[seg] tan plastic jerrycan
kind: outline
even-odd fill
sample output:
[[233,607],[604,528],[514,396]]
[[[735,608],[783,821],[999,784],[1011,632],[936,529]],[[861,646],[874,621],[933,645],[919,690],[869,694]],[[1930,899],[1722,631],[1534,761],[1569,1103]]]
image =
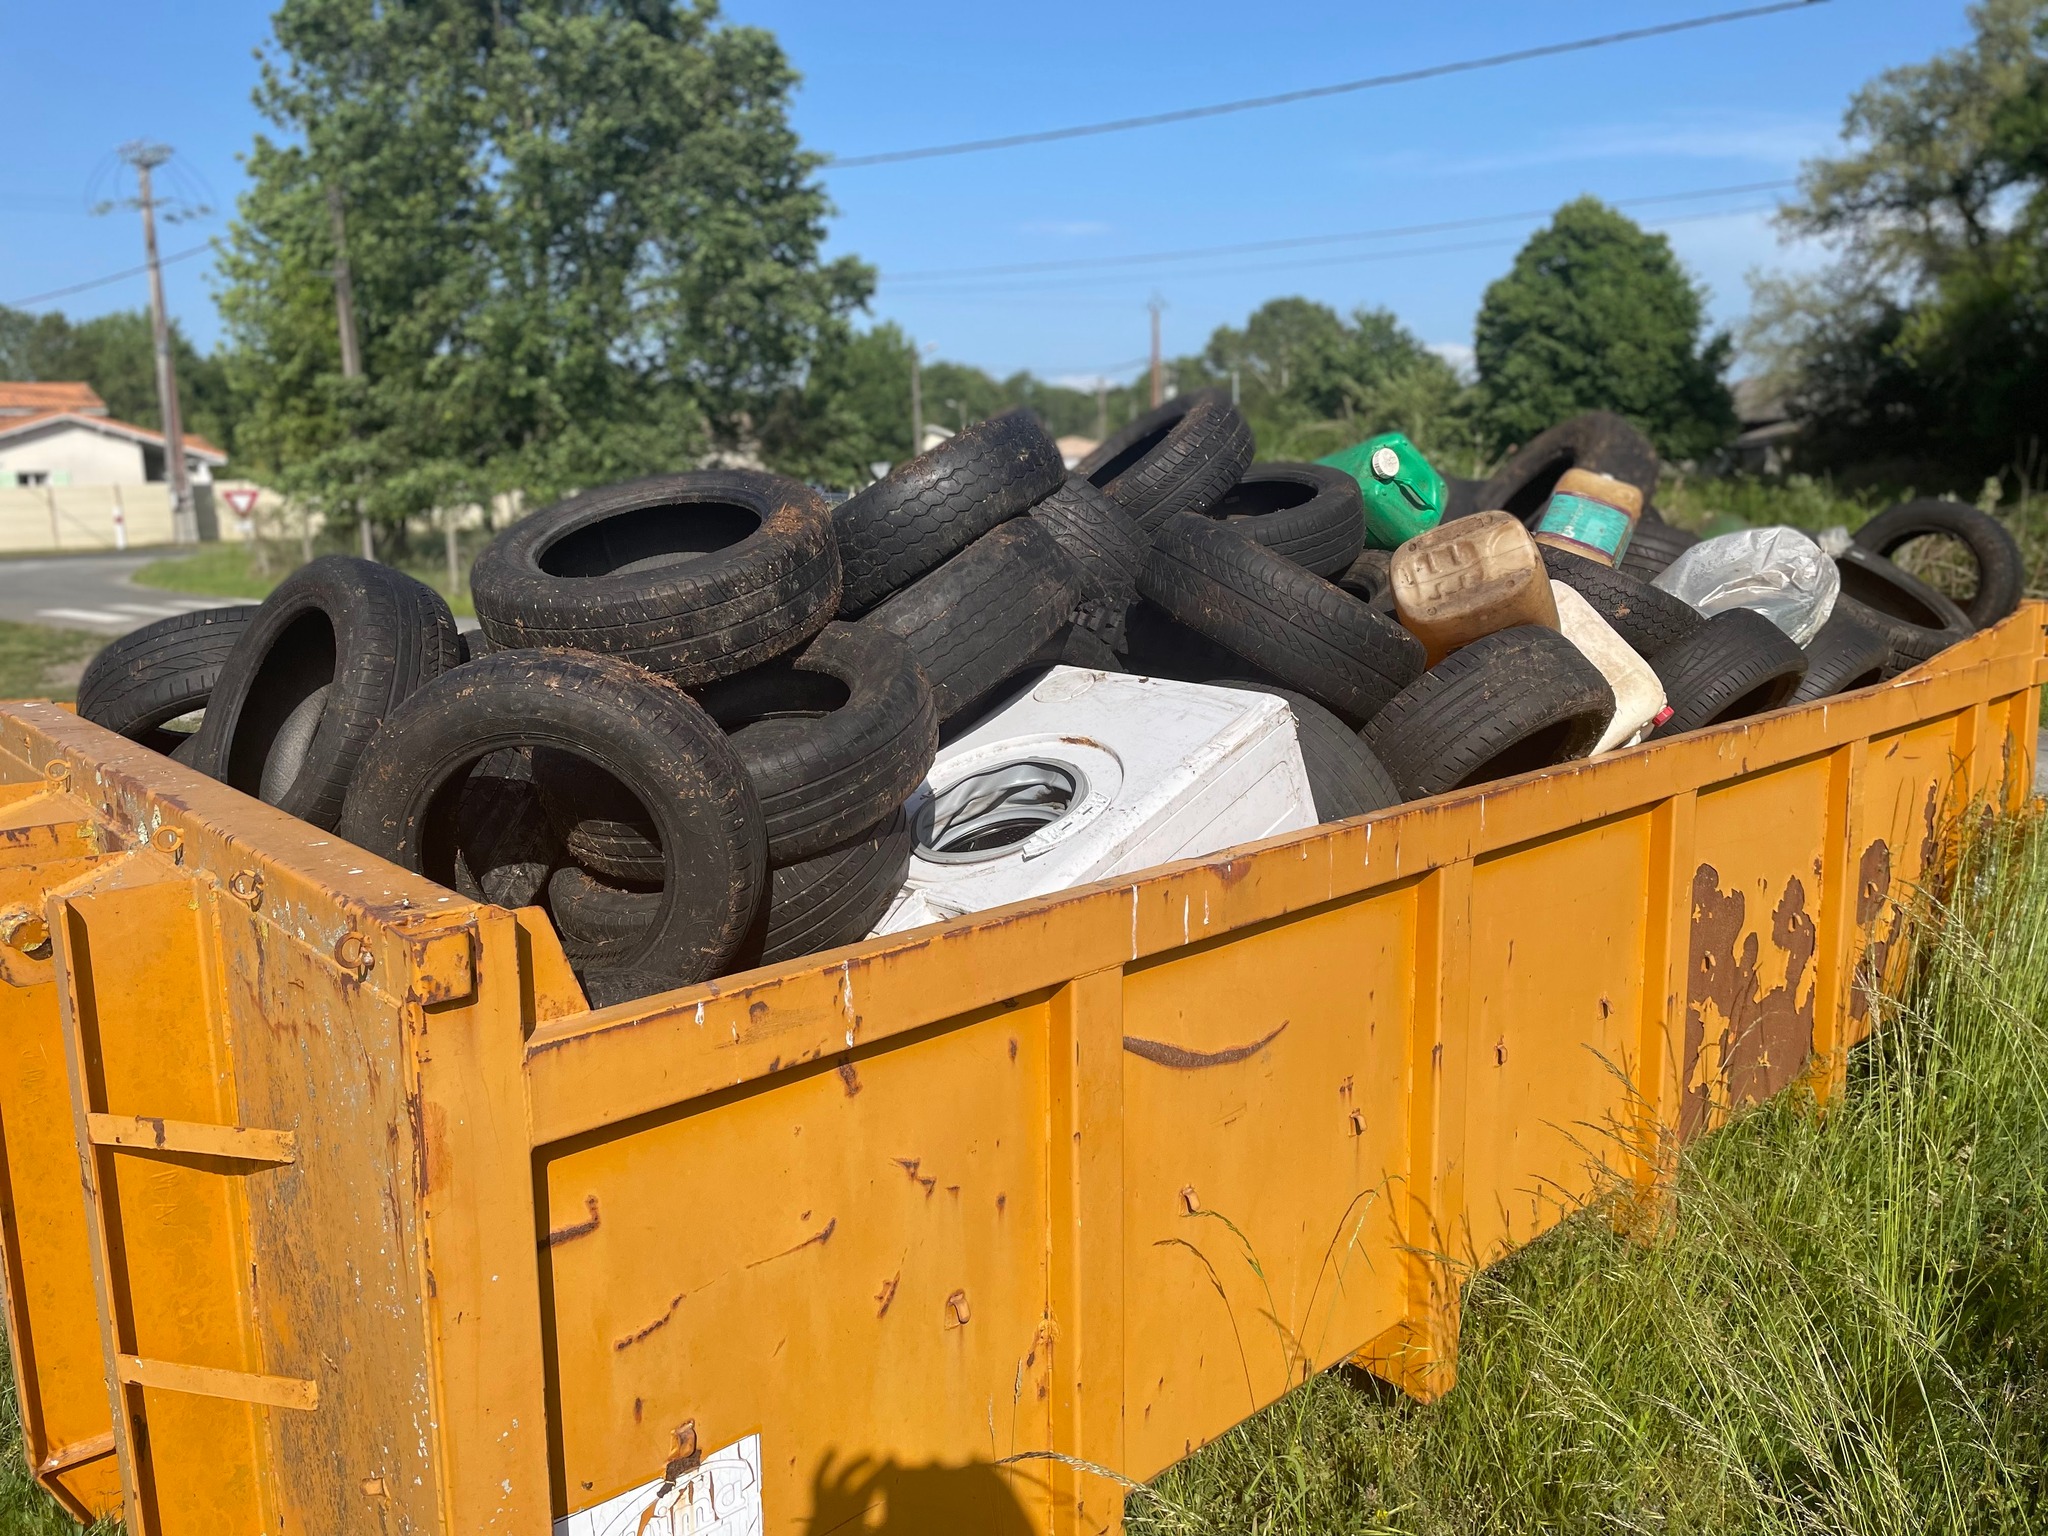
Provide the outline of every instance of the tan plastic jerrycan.
[[1521,521],[1506,511],[1488,511],[1446,523],[1406,541],[1393,555],[1389,581],[1399,621],[1424,644],[1431,667],[1457,648],[1506,627],[1528,624],[1559,628],[1558,613],[1539,550]]
[[1611,568],[1619,563],[1643,511],[1643,492],[1634,485],[1600,473],[1574,468],[1561,475],[1536,526],[1536,542],[1590,559]]

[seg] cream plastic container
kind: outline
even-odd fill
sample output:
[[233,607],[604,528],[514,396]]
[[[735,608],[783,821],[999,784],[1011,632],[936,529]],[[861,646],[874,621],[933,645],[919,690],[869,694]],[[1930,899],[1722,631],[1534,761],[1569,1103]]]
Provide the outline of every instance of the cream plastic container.
[[1669,701],[1654,670],[1575,589],[1554,580],[1551,584],[1562,633],[1598,668],[1616,697],[1616,711],[1608,727],[1590,756],[1640,741],[1663,715]]
[[1390,589],[1400,623],[1423,642],[1430,667],[1463,645],[1504,628],[1527,623],[1557,629],[1558,617],[1548,577],[1535,541],[1519,519],[1504,511],[1489,511],[1458,519],[1412,538],[1394,552],[1390,568]]

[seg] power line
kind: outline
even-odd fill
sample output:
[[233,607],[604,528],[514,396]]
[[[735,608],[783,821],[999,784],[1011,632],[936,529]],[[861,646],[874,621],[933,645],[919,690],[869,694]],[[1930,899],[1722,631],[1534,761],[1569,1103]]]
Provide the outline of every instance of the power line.
[[[103,286],[149,272],[149,264],[144,264],[81,283],[16,300],[0,301],[0,307],[22,308]],[[213,248],[207,244],[162,257],[159,264],[166,265],[206,253]]]
[[[1138,254],[880,274],[882,283],[914,283],[1075,270],[1089,270],[1310,247],[1354,241],[1387,239],[1442,233],[1549,217],[1556,209],[1545,208],[1431,223]],[[1787,189],[1798,184],[1794,179],[1782,179],[1615,200],[1609,205],[1623,209]]]
[[[1521,241],[1511,237],[1420,246],[1402,249],[1351,253],[1332,257],[1206,269],[1184,275],[1193,278],[1252,275],[1327,267],[1358,265],[1423,256],[1435,256],[1514,247]],[[1030,292],[1061,292],[1088,288],[1094,280],[1084,278],[1066,281],[1054,280],[1029,284],[1005,283],[963,284],[919,290],[915,296],[922,298],[971,297],[978,295],[1007,296]],[[1643,226],[1654,232],[1686,223],[1771,211],[1774,205],[1759,204],[1675,217]]]
[[1264,96],[1069,127],[872,154],[831,158],[827,163],[834,168],[856,168],[996,150],[1121,132],[1268,108],[1536,60],[1669,35],[1812,7],[1828,0],[1778,0],[1772,3],[1400,72]]

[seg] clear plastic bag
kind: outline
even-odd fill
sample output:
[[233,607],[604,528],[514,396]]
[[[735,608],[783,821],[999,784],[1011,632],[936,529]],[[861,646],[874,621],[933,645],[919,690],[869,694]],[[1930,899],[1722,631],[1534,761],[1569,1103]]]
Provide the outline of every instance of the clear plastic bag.
[[1752,528],[1706,540],[1687,549],[1652,582],[1708,616],[1737,607],[1752,608],[1767,617],[1799,645],[1806,645],[1828,620],[1840,591],[1840,575],[1835,563],[1810,536],[1792,527]]

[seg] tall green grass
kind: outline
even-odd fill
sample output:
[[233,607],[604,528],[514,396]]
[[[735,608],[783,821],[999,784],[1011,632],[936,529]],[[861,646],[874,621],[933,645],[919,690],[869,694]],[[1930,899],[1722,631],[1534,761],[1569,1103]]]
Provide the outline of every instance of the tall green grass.
[[1926,899],[1915,979],[1903,999],[1880,1005],[1873,1037],[1854,1057],[1847,1094],[1825,1113],[1798,1093],[1758,1108],[1683,1153],[1668,1227],[1648,1246],[1617,1235],[1604,1215],[1590,1211],[1466,1286],[1459,1386],[1436,1406],[1411,1405],[1360,1376],[1327,1372],[1131,1497],[1133,1533],[1372,1533],[1844,1532],[1884,1536],[2037,1531],[2048,1519],[2048,834],[2034,821],[1991,825],[1965,853],[1949,900]]

